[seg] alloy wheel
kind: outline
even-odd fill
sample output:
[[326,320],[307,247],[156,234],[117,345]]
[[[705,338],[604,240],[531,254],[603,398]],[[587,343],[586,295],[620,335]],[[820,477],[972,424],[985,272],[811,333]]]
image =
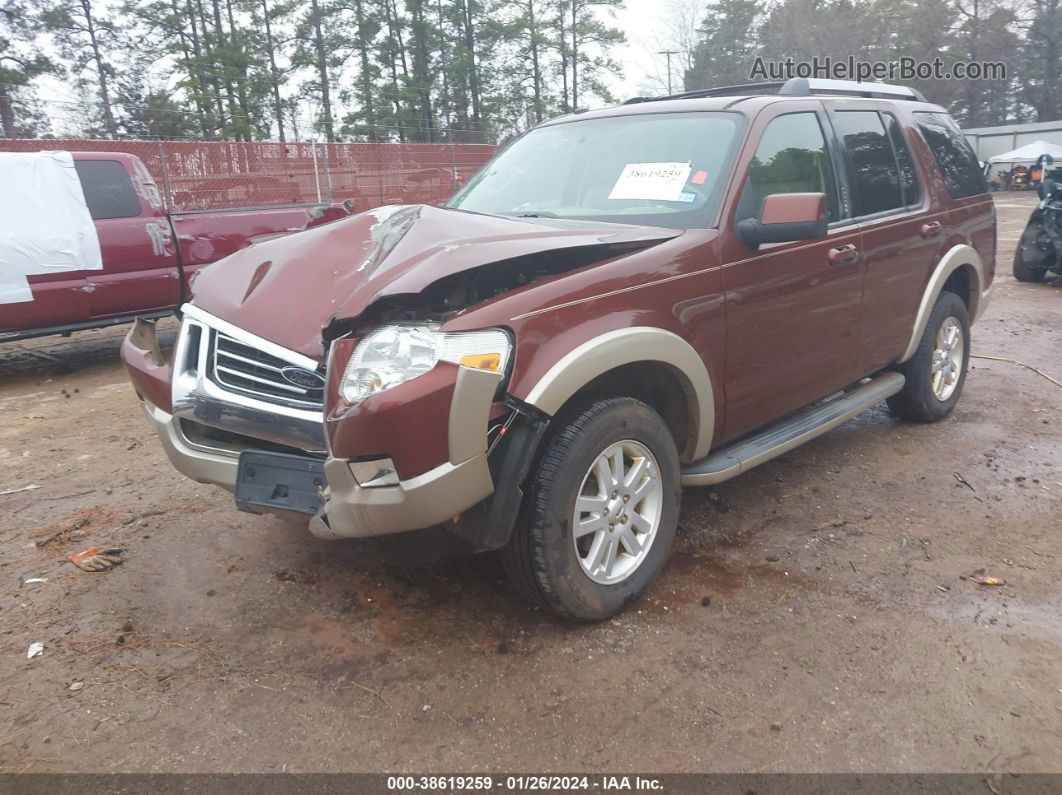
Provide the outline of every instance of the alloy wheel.
[[593,462],[584,477],[575,506],[572,537],[580,564],[585,574],[594,582],[605,585],[621,582],[631,575],[646,558],[655,539],[661,518],[664,494],[663,481],[656,459],[646,446],[634,440],[624,440],[610,445]]
[[965,344],[962,326],[959,320],[953,316],[949,316],[943,322],[937,333],[936,344],[932,357],[931,368],[933,393],[938,400],[943,402],[949,399],[956,389],[962,372]]

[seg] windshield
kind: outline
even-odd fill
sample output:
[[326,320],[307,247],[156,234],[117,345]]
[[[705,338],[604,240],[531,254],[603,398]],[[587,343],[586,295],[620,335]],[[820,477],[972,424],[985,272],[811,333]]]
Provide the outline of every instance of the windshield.
[[680,228],[706,227],[714,224],[722,186],[729,174],[742,117],[737,113],[707,112],[676,112],[584,119],[534,129],[508,146],[445,205],[452,208],[506,216],[551,217]]

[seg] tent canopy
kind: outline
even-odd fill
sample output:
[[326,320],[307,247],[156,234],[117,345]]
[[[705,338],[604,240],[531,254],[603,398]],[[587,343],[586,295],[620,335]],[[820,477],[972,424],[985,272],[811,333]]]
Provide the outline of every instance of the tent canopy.
[[1045,141],[1039,140],[1010,151],[989,158],[988,163],[1010,163],[1023,162],[1034,163],[1042,154],[1048,154],[1057,162],[1062,161],[1062,145],[1054,144]]

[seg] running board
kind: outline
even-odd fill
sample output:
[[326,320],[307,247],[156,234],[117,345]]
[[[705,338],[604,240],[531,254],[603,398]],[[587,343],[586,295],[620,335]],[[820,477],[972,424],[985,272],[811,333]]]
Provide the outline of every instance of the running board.
[[681,481],[683,486],[701,486],[719,484],[829,431],[900,391],[905,383],[904,375],[894,372],[883,372],[855,389],[827,402],[811,406],[753,435],[710,454],[706,457],[683,467]]

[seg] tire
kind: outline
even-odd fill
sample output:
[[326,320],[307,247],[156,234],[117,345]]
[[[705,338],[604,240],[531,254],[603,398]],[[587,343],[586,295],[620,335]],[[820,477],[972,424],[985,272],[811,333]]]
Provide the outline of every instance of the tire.
[[1022,282],[1040,282],[1044,280],[1047,271],[1043,268],[1032,267],[1026,264],[1023,250],[1023,246],[1019,243],[1014,255],[1012,268],[1013,274],[1015,279]]
[[[612,617],[640,598],[666,561],[676,530],[681,498],[679,462],[675,442],[662,418],[646,404],[631,398],[619,397],[594,400],[553,421],[557,424],[538,459],[520,519],[500,557],[512,583],[526,598],[563,618],[578,621],[598,621]],[[621,451],[625,476],[633,482],[613,488],[616,456],[603,457]],[[595,528],[573,538],[578,516],[585,529]],[[644,466],[639,477],[632,475],[634,468]],[[599,459],[604,459],[605,470],[599,468]]]
[[[950,414],[960,397],[967,373],[970,350],[970,324],[966,304],[955,294],[945,290],[938,298],[930,315],[920,343],[913,356],[897,368],[906,378],[905,387],[886,402],[894,415],[905,420],[920,422],[936,422]],[[949,333],[941,334],[944,328],[959,332],[958,342],[949,349],[942,345]],[[940,371],[940,382],[936,378],[935,361],[945,368]],[[956,349],[961,342],[961,351]]]

